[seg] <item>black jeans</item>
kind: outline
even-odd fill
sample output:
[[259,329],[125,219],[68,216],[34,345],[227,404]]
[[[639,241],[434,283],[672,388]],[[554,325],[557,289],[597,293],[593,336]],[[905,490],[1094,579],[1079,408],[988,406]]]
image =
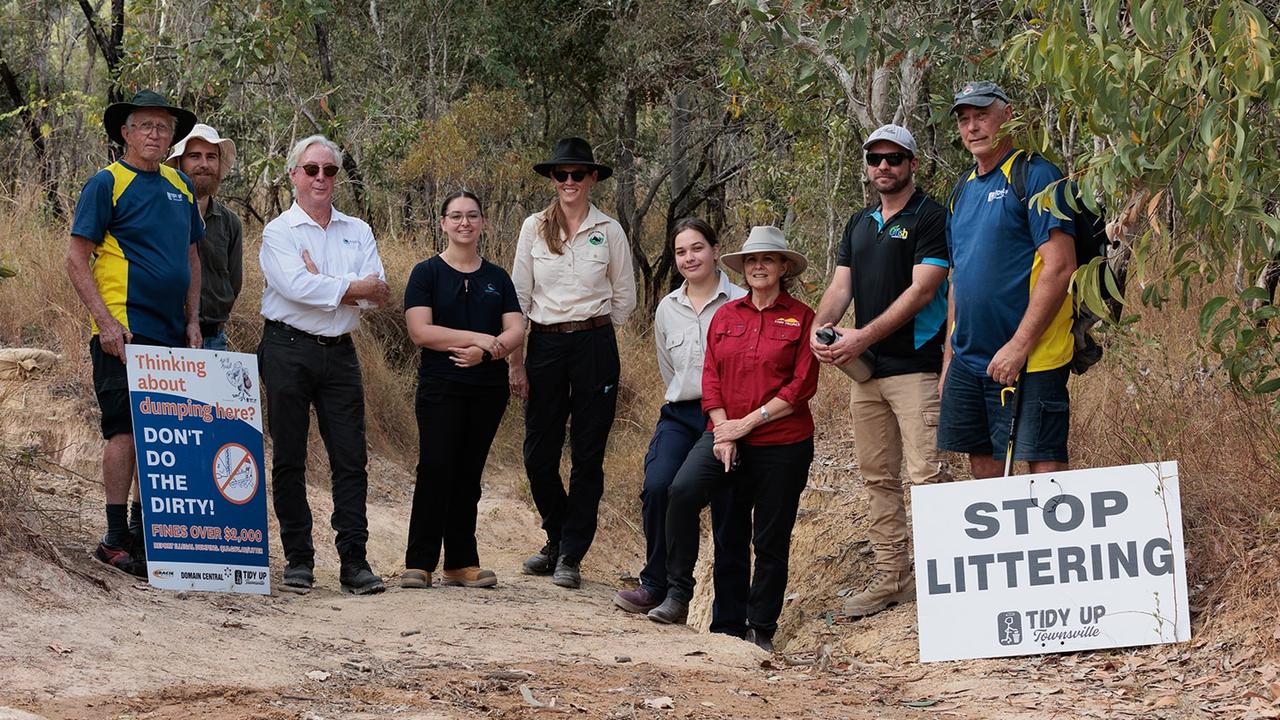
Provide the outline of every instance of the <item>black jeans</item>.
[[419,381],[416,399],[416,411],[419,440],[419,455],[404,567],[432,572],[437,568],[443,543],[445,571],[476,566],[479,562],[476,540],[477,505],[481,496],[481,480],[490,447],[507,406],[509,391],[507,384],[496,386],[474,385],[448,380],[426,378]]
[[738,443],[740,461],[737,470],[725,473],[722,462],[713,456],[714,433],[706,432],[694,446],[671,486],[667,519],[667,538],[668,596],[687,603],[692,598],[694,585],[693,572],[698,555],[699,535],[699,514],[717,490],[725,485],[733,485],[735,496],[750,504],[753,512],[753,537],[755,565],[748,598],[748,626],[770,638],[775,634],[786,588],[791,534],[814,450],[812,438],[788,445],[754,446]]
[[[573,561],[582,561],[596,533],[599,503],[604,487],[603,461],[608,437],[616,411],[619,373],[619,359],[613,326],[570,333],[534,332],[529,335],[526,363],[530,393],[525,406],[524,462],[535,504],[543,520],[542,526],[550,542],[559,543],[561,555]],[[560,461],[568,422],[572,466],[567,493],[560,476]]]
[[306,468],[310,410],[313,404],[331,468],[334,511],[331,517],[338,553],[344,566],[364,562],[368,535],[366,509],[367,483],[367,455],[363,388],[360,367],[354,346],[349,338],[334,345],[320,345],[313,337],[269,322],[264,329],[259,355],[268,412],[268,427],[272,442],[272,495],[286,561],[313,567],[312,516],[306,495]]
[[[644,480],[641,494],[643,524],[646,541],[646,563],[640,574],[640,584],[660,599],[666,594],[668,580],[666,526],[669,488],[693,446],[705,433],[707,422],[699,399],[664,404],[644,462]],[[737,502],[732,487],[725,485],[713,493],[710,502],[715,554],[713,569],[715,591],[710,631],[740,636],[746,633],[750,574],[749,546],[751,533],[750,506],[744,502]]]

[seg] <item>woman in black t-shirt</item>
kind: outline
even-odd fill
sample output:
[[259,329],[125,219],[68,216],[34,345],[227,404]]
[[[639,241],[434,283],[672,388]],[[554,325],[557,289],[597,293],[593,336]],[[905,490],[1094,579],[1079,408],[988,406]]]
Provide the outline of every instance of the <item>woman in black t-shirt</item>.
[[422,349],[416,405],[419,440],[419,456],[402,587],[430,588],[443,544],[444,564],[439,584],[489,588],[498,582],[494,571],[480,568],[475,536],[477,507],[481,494],[481,478],[489,450],[509,398],[507,355],[522,345],[525,326],[511,279],[503,269],[481,258],[476,247],[485,223],[478,197],[465,189],[447,196],[441,210],[441,226],[449,240],[446,250],[414,267],[405,290],[405,319],[410,338]]

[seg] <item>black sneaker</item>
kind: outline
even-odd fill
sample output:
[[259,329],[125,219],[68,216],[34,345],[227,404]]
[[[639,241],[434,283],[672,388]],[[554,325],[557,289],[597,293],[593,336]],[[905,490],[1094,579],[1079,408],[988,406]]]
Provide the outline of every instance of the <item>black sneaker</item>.
[[380,593],[385,590],[385,586],[380,576],[374,574],[367,563],[361,563],[344,566],[340,572],[340,585],[343,592],[356,595],[364,595]]
[[281,587],[282,591],[305,595],[310,592],[314,585],[314,575],[311,566],[300,563],[289,563],[284,572]]
[[688,614],[688,604],[668,596],[660,605],[650,610],[646,615],[649,619],[662,624],[686,624]]
[[135,557],[128,548],[117,548],[100,542],[94,552],[94,557],[105,564],[139,578],[147,578],[146,562]]
[[559,553],[559,543],[548,542],[541,550],[524,561],[522,567],[522,573],[530,575],[550,575],[556,570]]
[[575,561],[563,556],[558,559],[552,579],[553,583],[558,586],[568,588],[579,588],[581,583],[581,578],[579,565],[579,561]]

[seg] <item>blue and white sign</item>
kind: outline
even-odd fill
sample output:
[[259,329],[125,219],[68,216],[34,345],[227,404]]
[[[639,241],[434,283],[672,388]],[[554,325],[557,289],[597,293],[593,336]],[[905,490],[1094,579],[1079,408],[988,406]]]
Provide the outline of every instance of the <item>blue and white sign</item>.
[[918,623],[921,661],[933,661],[1023,655],[1189,641],[1190,629],[1177,463],[1156,463],[916,486],[912,490]]
[[256,356],[249,354],[136,345],[125,346],[139,483],[142,497],[149,580],[154,587],[177,590],[224,591],[269,594],[269,563],[262,421]]

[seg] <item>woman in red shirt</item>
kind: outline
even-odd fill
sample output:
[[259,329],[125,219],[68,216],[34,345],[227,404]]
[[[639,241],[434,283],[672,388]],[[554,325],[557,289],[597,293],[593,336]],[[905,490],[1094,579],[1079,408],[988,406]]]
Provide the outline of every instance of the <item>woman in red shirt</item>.
[[723,265],[743,275],[751,293],[724,305],[713,318],[708,331],[703,374],[703,409],[710,418],[710,428],[694,446],[670,487],[666,529],[668,592],[664,602],[647,614],[650,619],[664,623],[685,623],[694,585],[693,574],[700,539],[699,515],[717,488],[733,482],[736,497],[749,499],[754,515],[753,537],[755,567],[750,589],[747,639],[770,651],[786,586],[791,532],[813,454],[813,420],[807,403],[817,390],[818,365],[803,339],[808,337],[815,312],[787,292],[787,280],[802,273],[808,263],[802,255],[789,249],[781,231],[773,227],[754,227],[741,251],[721,257]]

